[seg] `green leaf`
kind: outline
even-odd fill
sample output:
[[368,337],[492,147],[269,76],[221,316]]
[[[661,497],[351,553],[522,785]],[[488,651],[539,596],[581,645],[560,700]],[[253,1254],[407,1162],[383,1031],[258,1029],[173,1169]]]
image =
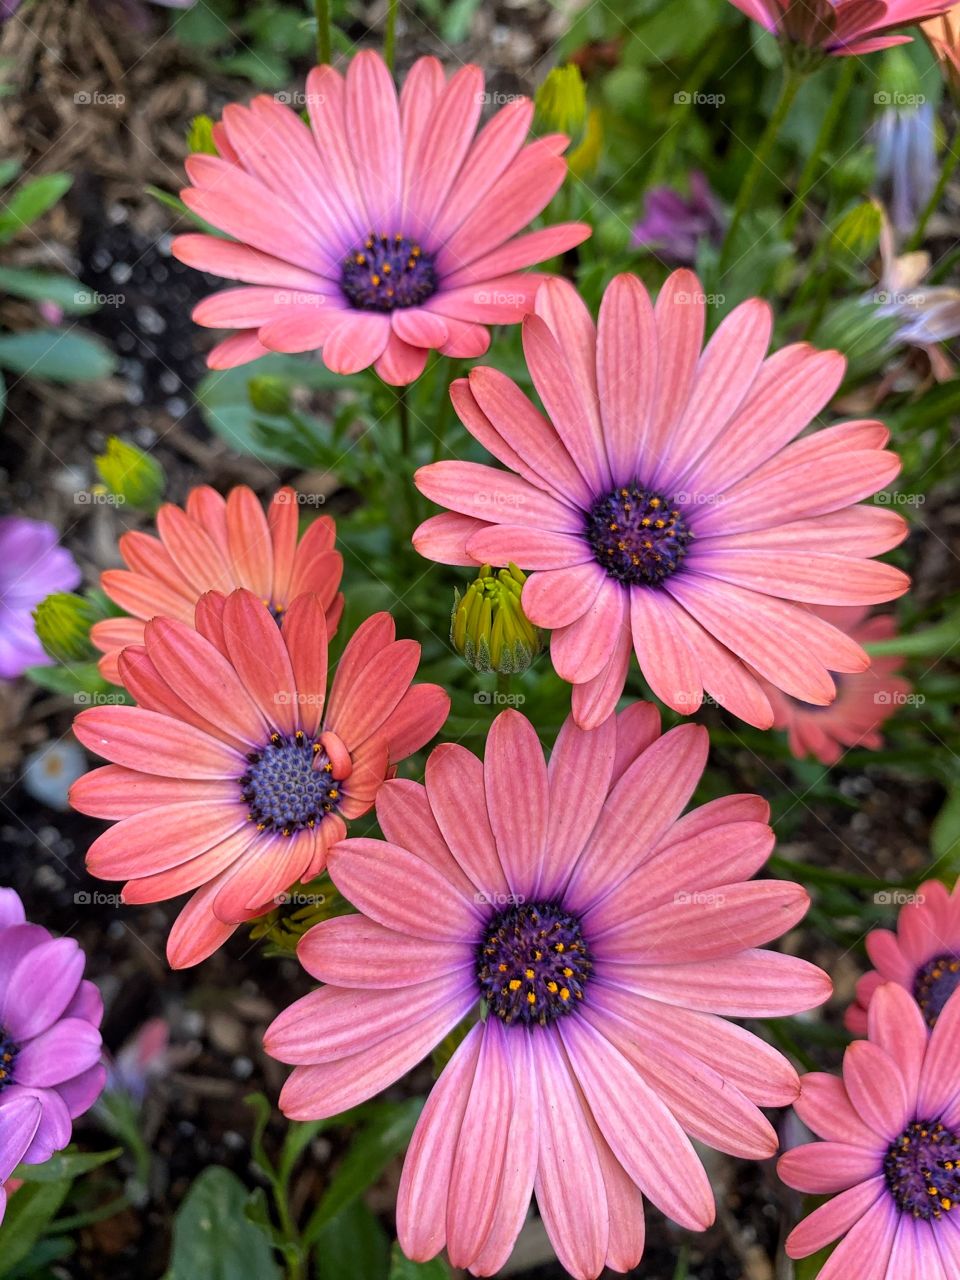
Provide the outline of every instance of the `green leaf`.
[[73,697],[79,709],[91,705],[118,705],[130,702],[121,689],[108,683],[100,674],[95,662],[89,662],[63,666],[35,666],[27,669],[25,673],[30,680],[39,687],[61,695]]
[[100,1167],[117,1159],[124,1152],[120,1146],[105,1151],[86,1153],[69,1148],[54,1155],[42,1164],[21,1164],[16,1170],[13,1176],[27,1183],[51,1183],[73,1179],[80,1175]]
[[930,839],[932,851],[936,859],[945,861],[946,867],[937,868],[942,873],[946,868],[954,875],[960,868],[960,779],[958,779],[948,792],[946,799],[932,825]]
[[73,1180],[66,1178],[54,1181],[25,1184],[9,1201],[2,1227],[2,1248],[0,1252],[0,1276],[6,1276],[33,1248],[50,1222],[54,1219],[70,1189]]
[[15,159],[0,161],[0,187],[8,185],[11,182],[18,176],[22,169],[22,165],[20,161]]
[[46,175],[23,183],[6,201],[0,216],[0,241],[9,240],[18,232],[31,224],[60,200],[72,184],[73,179],[68,173]]
[[21,374],[58,382],[90,381],[108,376],[115,368],[115,357],[99,340],[80,332],[51,328],[34,330],[0,337],[0,366]]
[[280,1280],[281,1274],[274,1261],[270,1243],[260,1228],[246,1216],[245,1209],[252,1197],[247,1189],[233,1173],[223,1167],[213,1166],[203,1171],[194,1182],[175,1217],[170,1266],[163,1280],[241,1280]]
[[450,1280],[450,1270],[440,1256],[426,1263],[417,1263],[407,1259],[401,1250],[399,1243],[395,1243],[392,1252],[388,1280]]
[[40,301],[50,301],[71,314],[85,314],[96,310],[98,305],[96,295],[74,277],[35,270],[0,267],[0,290],[19,297]]
[[327,1223],[321,1230],[316,1241],[315,1280],[343,1280],[346,1276],[351,1280],[386,1280],[389,1261],[389,1246],[386,1235],[376,1217],[361,1200],[356,1200]]
[[414,1098],[401,1103],[382,1103],[370,1108],[361,1131],[355,1136],[304,1232],[304,1242],[312,1245],[322,1227],[352,1203],[379,1177],[386,1165],[406,1148],[423,1105],[423,1098]]
[[220,238],[228,239],[225,233],[194,213],[177,197],[172,194],[152,185],[146,185],[146,191],[161,203],[192,223],[199,229],[204,232]]

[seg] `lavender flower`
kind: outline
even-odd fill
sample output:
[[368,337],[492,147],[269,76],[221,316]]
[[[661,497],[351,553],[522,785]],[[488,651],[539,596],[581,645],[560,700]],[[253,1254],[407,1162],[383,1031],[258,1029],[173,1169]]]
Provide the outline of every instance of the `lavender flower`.
[[689,195],[685,197],[672,188],[664,186],[651,189],[647,194],[643,220],[635,226],[632,237],[633,247],[654,252],[665,261],[677,265],[695,266],[700,241],[705,239],[717,246],[722,243],[725,221],[720,203],[712,191],[705,175],[699,171],[692,171],[688,178]]
[[48,523],[16,516],[0,517],[0,678],[14,679],[32,665],[48,665],[51,661],[45,654],[35,633],[32,610],[44,597],[55,591],[68,591],[80,584],[81,574],[70,552],[57,545],[57,531]]
[[931,102],[904,109],[892,107],[884,111],[873,125],[873,138],[876,149],[876,191],[888,207],[895,230],[902,235],[909,235],[930,198],[937,180],[934,107]]
[[[8,1175],[17,1162],[41,1163],[70,1143],[73,1119],[84,1113],[98,1097],[105,1083],[99,1026],[104,1008],[95,984],[82,978],[86,958],[74,939],[52,937],[44,927],[26,922],[22,901],[12,889],[0,889],[0,1181]],[[22,1104],[32,1101],[39,1105],[36,1114]],[[25,1146],[20,1141],[33,1124]]]

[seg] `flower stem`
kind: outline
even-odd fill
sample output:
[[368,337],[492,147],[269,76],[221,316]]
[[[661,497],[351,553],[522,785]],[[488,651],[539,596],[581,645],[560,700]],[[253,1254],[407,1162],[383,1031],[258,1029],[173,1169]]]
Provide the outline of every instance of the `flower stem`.
[[743,218],[752,200],[763,171],[768,168],[768,163],[775,143],[804,78],[803,73],[793,68],[785,68],[778,100],[753,155],[753,159],[738,193],[731,220],[724,242],[720,260],[720,270],[726,269]]
[[913,251],[919,248],[923,241],[928,222],[938,207],[949,183],[955,173],[960,162],[960,150],[955,150],[948,141],[947,152],[937,185],[918,220],[916,227],[906,247],[907,251]]
[[331,13],[330,0],[315,0],[315,8],[317,24],[317,60],[319,65],[327,65],[332,63]]
[[396,30],[398,7],[398,0],[388,0],[388,5],[384,38],[384,59],[388,68],[392,74],[395,68]]
[[410,458],[411,443],[410,412],[406,386],[402,386],[397,389],[397,402],[401,452],[406,458]]
[[791,239],[806,206],[806,202],[814,186],[822,155],[830,143],[855,80],[859,61],[855,58],[844,58],[842,68],[829,106],[825,114],[816,140],[799,179],[795,198],[786,215],[783,228],[785,238]]

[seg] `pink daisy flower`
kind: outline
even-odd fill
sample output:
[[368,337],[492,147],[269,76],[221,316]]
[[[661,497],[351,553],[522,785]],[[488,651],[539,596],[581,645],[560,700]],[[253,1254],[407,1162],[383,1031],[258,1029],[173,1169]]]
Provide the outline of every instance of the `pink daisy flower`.
[[508,470],[462,461],[443,461],[418,470],[415,481],[426,496],[450,510],[421,524],[413,539],[423,556],[448,564],[514,563],[529,573],[521,599],[530,622],[553,631],[550,654],[559,676],[573,684],[573,714],[583,727],[594,727],[612,711],[624,687],[632,647],[653,693],[679,713],[695,713],[705,692],[742,719],[766,729],[775,717],[758,675],[795,699],[826,706],[836,695],[832,673],[863,672],[870,662],[860,645],[805,606],[868,604],[899,596],[909,584],[901,570],[870,560],[905,537],[905,521],[887,508],[854,505],[888,483],[900,468],[895,455],[882,451],[889,434],[880,422],[846,422],[795,440],[836,391],[846,366],[841,354],[795,343],[767,357],[773,317],[766,303],[753,298],[728,314],[702,352],[706,298],[695,275],[682,269],[667,279],[654,307],[638,278],[622,274],[607,287],[596,329],[582,300],[566,281],[545,283],[522,329],[527,366],[549,417],[544,417],[509,378],[492,368],[477,368],[451,388],[455,406],[466,427]]
[[898,29],[946,13],[952,6],[955,0],[801,0],[730,0],[737,8],[786,43],[819,50],[833,56],[861,55],[892,46],[911,42],[911,37],[896,33]]
[[[911,692],[911,684],[897,674],[903,661],[899,656],[873,657],[869,667],[862,672],[835,677],[837,699],[827,707],[814,706],[786,695],[767,681],[760,682],[774,712],[773,728],[787,731],[790,751],[797,760],[811,755],[826,765],[835,764],[848,749],[859,746],[878,751],[884,743],[879,727],[896,712]],[[869,606],[821,607],[810,610],[844,632],[861,645],[894,638],[897,624],[891,615],[868,617]]]
[[336,528],[331,517],[319,516],[299,538],[299,505],[296,491],[284,486],[273,497],[265,514],[258,499],[247,485],[233,488],[225,499],[209,486],[199,486],[190,491],[184,509],[165,503],[157,514],[157,538],[135,530],[122,535],[118,544],[127,569],[103,571],[100,585],[107,596],[132,617],[104,619],[93,626],[90,639],[104,654],[99,663],[101,674],[114,683],[120,683],[118,656],[127,645],[143,645],[145,622],[161,614],[193,627],[196,605],[202,594],[213,589],[225,593],[243,586],[259,597],[280,621],[295,597],[308,592],[317,595],[325,611],[327,634],[333,636],[343,610],[343,597],[339,590],[343,567],[342,556],[334,548]]
[[186,967],[208,957],[243,922],[272,908],[279,893],[323,870],[329,845],[345,836],[348,821],[368,811],[383,780],[436,733],[446,718],[450,697],[437,685],[413,683],[421,648],[412,640],[396,641],[393,619],[383,612],[363,622],[346,645],[327,697],[327,638],[323,607],[317,595],[301,595],[289,608],[282,631],[254,593],[240,588],[227,597],[210,592],[197,605],[195,630],[183,622],[159,616],[145,625],[143,646],[128,646],[119,657],[120,676],[138,706],[97,706],[79,713],[73,727],[79,741],[112,763],[83,776],[71,789],[71,803],[81,812],[115,822],[88,850],[87,867],[97,878],[126,880],[124,902],[149,904],[194,891],[169,934],[168,957],[173,968]]
[[791,1258],[804,1258],[840,1238],[840,1242],[819,1273],[819,1280],[951,1280],[960,1273],[960,998],[951,998],[931,1035],[915,1002],[896,984],[885,984],[874,994],[869,1013],[869,1039],[856,1041],[845,1051],[842,1079],[822,1072],[803,1076],[795,1110],[805,1124],[826,1141],[796,1147],[780,1158],[777,1171],[787,1185],[805,1192],[833,1197],[800,1223],[787,1238],[786,1251]]
[[950,894],[939,880],[931,880],[921,885],[913,900],[906,903],[900,910],[895,931],[876,929],[867,934],[866,950],[875,968],[862,976],[857,984],[856,999],[846,1010],[845,1025],[855,1035],[866,1035],[868,1020],[867,1011],[875,993],[884,983],[893,982],[905,988],[916,1000],[929,1027],[934,1028],[948,1000],[960,983],[960,892],[956,886]]
[[561,1264],[579,1280],[637,1265],[644,1242],[643,1196],[685,1228],[704,1229],[714,1220],[714,1197],[690,1137],[736,1155],[760,1160],[776,1150],[776,1135],[758,1108],[782,1105],[797,1095],[796,1073],[780,1053],[725,1017],[778,1016],[817,1006],[831,991],[826,974],[798,958],[760,949],[803,917],[808,897],[799,884],[752,880],[774,843],[765,802],[754,795],[718,799],[682,816],[705,765],[708,742],[704,728],[687,724],[660,737],[657,709],[638,702],[588,732],[567,719],[547,765],[534,727],[518,711],[505,711],[492,723],[482,762],[460,745],[442,744],[428,758],[425,783],[388,781],[378,795],[377,815],[388,842],[352,838],[332,848],[328,868],[337,887],[360,912],[318,925],[303,938],[298,953],[307,971],[327,984],[281,1013],[264,1036],[268,1053],[296,1067],[280,1095],[281,1110],[297,1120],[335,1115],[391,1085],[480,1004],[486,1014],[468,1032],[430,1095],[406,1156],[397,1211],[399,1240],[408,1258],[425,1261],[446,1247],[452,1264],[488,1276],[505,1264],[534,1195]]
[[368,49],[352,59],[345,77],[328,65],[314,68],[307,77],[308,127],[295,112],[264,95],[247,107],[228,105],[214,135],[220,156],[192,155],[186,162],[192,186],[181,194],[188,207],[234,239],[191,234],[176,238],[172,250],[181,262],[245,284],[201,302],[192,318],[202,326],[239,331],[211,351],[210,367],[229,368],[272,351],[301,352],[319,348],[329,369],[346,375],[370,366],[388,383],[407,384],[419,375],[432,348],[450,356],[477,357],[489,347],[488,325],[517,322],[531,308],[540,275],[521,272],[580,243],[591,233],[587,224],[569,223],[518,235],[545,208],[564,181],[566,137],[554,134],[525,145],[533,112],[532,102],[518,96],[477,132],[485,96],[483,72],[466,64],[447,81],[439,61],[421,57],[409,72],[399,96],[382,57]]
[[[0,1183],[6,1180],[18,1162],[41,1163],[70,1144],[73,1120],[86,1112],[103,1090],[106,1074],[101,1058],[102,1000],[94,983],[84,979],[85,957],[74,938],[54,938],[44,927],[26,922],[23,904],[13,889],[0,889]],[[5,1206],[6,1195],[0,1185],[0,1218]]]

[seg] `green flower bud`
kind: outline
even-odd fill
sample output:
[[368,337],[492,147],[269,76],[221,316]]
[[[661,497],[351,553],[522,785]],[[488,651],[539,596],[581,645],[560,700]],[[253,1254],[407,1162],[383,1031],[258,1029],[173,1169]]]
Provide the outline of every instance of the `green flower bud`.
[[94,655],[94,648],[90,640],[90,629],[99,616],[97,611],[91,603],[75,593],[57,592],[48,596],[39,603],[33,613],[36,633],[46,654],[58,663],[73,664],[89,661]]
[[883,224],[883,210],[878,201],[868,200],[857,205],[842,216],[831,228],[832,247],[837,251],[853,258],[856,264],[863,263],[876,252]]
[[513,563],[497,571],[485,564],[462,596],[456,591],[451,620],[451,642],[470,667],[481,673],[515,674],[526,671],[542,648],[540,633],[526,617],[521,606],[521,594],[526,575]]
[[282,416],[290,412],[291,404],[290,390],[286,380],[276,376],[262,375],[251,378],[246,385],[251,405],[255,412],[270,416]]
[[198,115],[193,118],[188,130],[186,140],[188,151],[192,154],[200,153],[202,154],[219,155],[213,136],[213,121],[208,115]]
[[538,124],[542,132],[560,132],[575,140],[582,133],[587,119],[586,89],[580,69],[574,64],[568,64],[551,70],[536,92],[535,101]]
[[94,465],[107,490],[126,504],[149,511],[154,511],[162,498],[165,482],[164,470],[155,459],[136,446],[128,443],[115,436],[110,436],[107,441],[105,452],[94,459]]
[[569,169],[577,178],[587,178],[596,170],[601,156],[604,138],[603,119],[602,114],[597,108],[591,108],[588,113],[584,132],[581,140],[568,158]]

